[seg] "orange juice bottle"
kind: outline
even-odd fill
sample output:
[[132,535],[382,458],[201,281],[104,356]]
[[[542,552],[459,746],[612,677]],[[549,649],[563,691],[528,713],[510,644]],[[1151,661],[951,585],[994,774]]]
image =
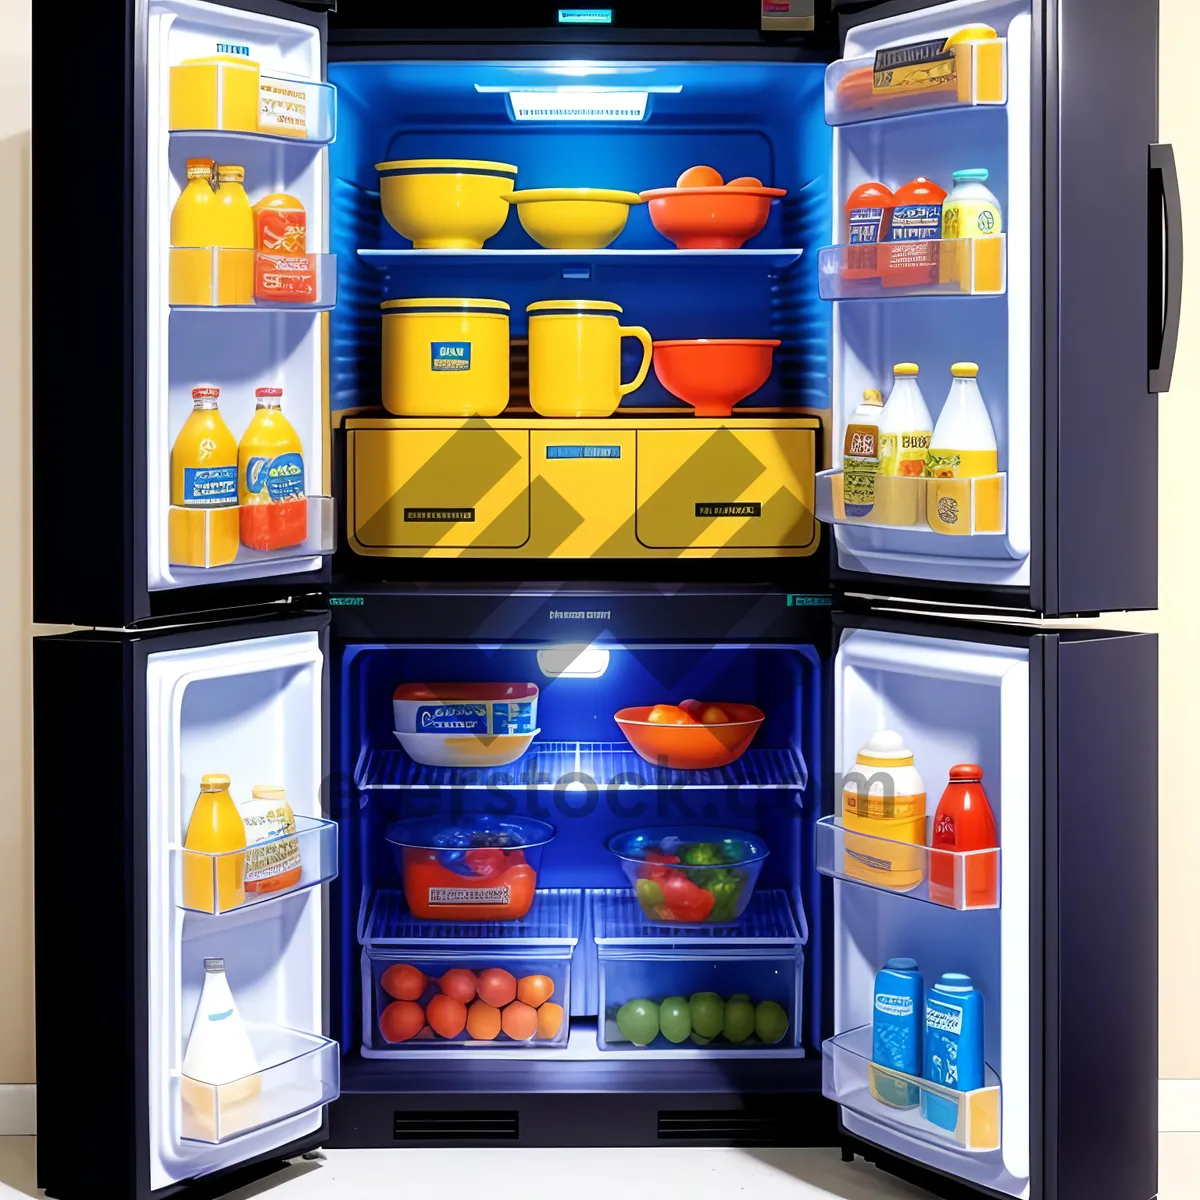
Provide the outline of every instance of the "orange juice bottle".
[[211,774],[202,776],[201,790],[190,819],[184,843],[183,886],[183,902],[186,908],[211,913],[221,913],[240,906],[245,900],[245,856],[246,840],[245,827],[240,813],[229,793],[230,778],[226,775]]
[[219,387],[204,385],[192,388],[193,408],[175,441],[171,455],[171,504],[175,506],[208,508],[232,506],[238,503],[237,480],[238,449],[235,439],[218,411]]
[[216,301],[213,295],[211,252],[206,248],[216,245],[218,222],[216,210],[219,183],[213,159],[196,158],[187,161],[187,182],[172,211],[170,230],[170,269],[169,302],[174,305],[211,305]]
[[254,550],[275,550],[302,544],[307,539],[307,507],[303,450],[300,438],[281,410],[282,388],[264,387],[256,390],[256,411],[238,448],[238,490],[241,543]]
[[219,223],[218,240],[212,244],[218,247],[218,296],[216,303],[222,305],[249,305],[253,303],[254,277],[255,218],[244,184],[244,167],[232,165],[219,165],[217,169],[219,181],[218,203]]

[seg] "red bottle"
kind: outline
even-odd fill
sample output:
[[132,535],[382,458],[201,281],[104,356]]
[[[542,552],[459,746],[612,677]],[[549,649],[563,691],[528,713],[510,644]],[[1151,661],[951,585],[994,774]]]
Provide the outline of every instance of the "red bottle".
[[[951,767],[949,782],[940,800],[934,819],[931,849],[961,853],[998,848],[999,842],[993,813],[981,783],[983,770],[976,764],[962,764]],[[962,859],[930,852],[929,895],[931,901],[953,907],[994,907],[998,902],[998,854],[976,854]],[[961,905],[955,903],[955,867],[961,868],[963,879],[963,897]]]
[[938,184],[924,177],[918,177],[895,191],[887,248],[879,254],[883,287],[919,287],[938,284],[940,276],[940,262],[942,210],[947,194]]
[[878,244],[889,239],[894,199],[891,190],[881,183],[872,181],[860,185],[851,192],[846,204],[846,249],[842,276],[846,279],[878,279],[880,275],[878,264]]

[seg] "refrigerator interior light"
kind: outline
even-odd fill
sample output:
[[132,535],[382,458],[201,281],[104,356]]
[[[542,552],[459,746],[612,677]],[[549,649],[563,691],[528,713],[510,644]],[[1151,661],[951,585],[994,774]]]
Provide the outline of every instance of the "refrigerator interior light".
[[544,91],[513,91],[508,94],[513,118],[517,121],[578,121],[582,120],[641,121],[646,117],[649,98],[648,92],[622,89],[566,88],[561,87]]
[[540,671],[548,678],[599,678],[604,675],[609,664],[609,650],[585,645],[560,645],[537,650],[537,660]]

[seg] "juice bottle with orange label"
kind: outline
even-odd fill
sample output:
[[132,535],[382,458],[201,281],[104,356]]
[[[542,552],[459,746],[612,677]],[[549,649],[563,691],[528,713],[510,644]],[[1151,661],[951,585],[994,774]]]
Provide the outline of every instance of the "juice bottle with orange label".
[[303,448],[297,432],[281,411],[282,388],[269,387],[256,390],[256,410],[238,449],[238,494],[240,502],[240,533],[242,544],[254,550],[275,550],[303,544],[307,537],[307,507]]
[[183,885],[183,903],[186,908],[209,913],[221,913],[241,905],[245,899],[245,855],[246,833],[242,817],[229,792],[230,778],[222,773],[202,776],[200,793],[190,818],[184,842]]

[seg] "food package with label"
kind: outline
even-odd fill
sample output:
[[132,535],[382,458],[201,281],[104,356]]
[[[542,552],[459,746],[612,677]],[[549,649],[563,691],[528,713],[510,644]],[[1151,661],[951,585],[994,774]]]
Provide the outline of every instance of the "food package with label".
[[312,304],[318,301],[318,261],[315,255],[277,255],[258,253],[255,262],[255,297],[257,301]]
[[264,134],[297,138],[307,138],[308,104],[307,93],[302,83],[274,77],[262,77],[258,91],[257,131]]

